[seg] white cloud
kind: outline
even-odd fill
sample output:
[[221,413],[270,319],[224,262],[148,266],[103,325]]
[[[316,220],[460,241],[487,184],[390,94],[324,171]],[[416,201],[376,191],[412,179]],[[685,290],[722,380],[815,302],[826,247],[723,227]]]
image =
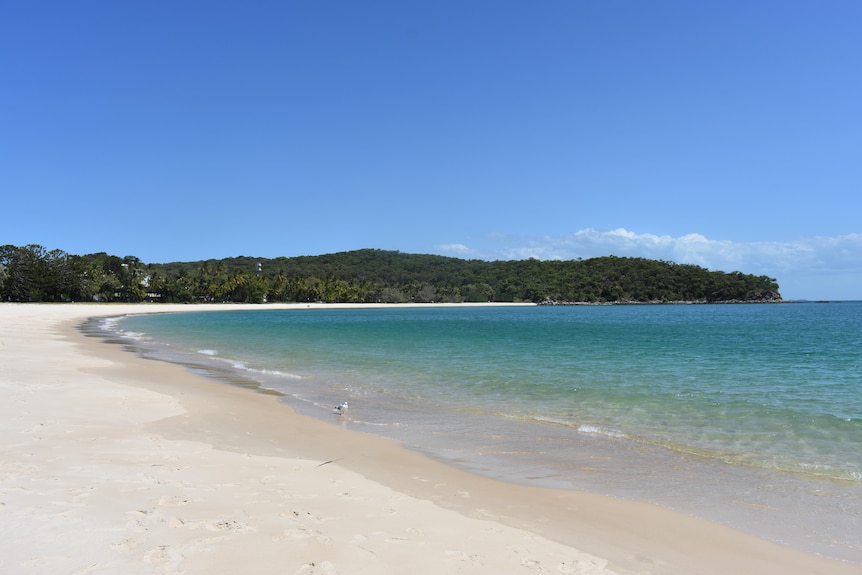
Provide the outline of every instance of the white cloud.
[[463,244],[446,244],[438,246],[438,250],[445,253],[455,254],[462,255],[468,255],[474,252],[470,248]]

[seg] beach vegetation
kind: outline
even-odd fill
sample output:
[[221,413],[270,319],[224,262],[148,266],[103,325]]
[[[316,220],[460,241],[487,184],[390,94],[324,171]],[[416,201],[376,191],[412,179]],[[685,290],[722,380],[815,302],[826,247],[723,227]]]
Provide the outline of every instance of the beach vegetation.
[[104,253],[73,255],[36,245],[0,246],[0,298],[5,301],[211,302],[353,302],[357,303],[528,302],[551,304],[599,303],[742,302],[781,301],[776,279],[739,272],[710,271],[700,266],[639,258],[609,256],[564,261],[535,259],[499,261],[474,260],[369,249],[314,256],[268,258],[240,257],[192,262],[144,263],[135,256],[120,257]]

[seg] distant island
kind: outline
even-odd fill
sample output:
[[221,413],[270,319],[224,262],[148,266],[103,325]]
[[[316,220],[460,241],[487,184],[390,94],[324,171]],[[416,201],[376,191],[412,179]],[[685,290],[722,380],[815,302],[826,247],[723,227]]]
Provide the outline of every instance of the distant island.
[[529,302],[547,305],[583,304],[782,302],[776,279],[739,272],[711,271],[698,266],[641,258],[609,256],[574,260],[517,260],[489,261],[366,249],[316,256],[261,258],[245,256],[192,262],[144,263],[134,256],[121,257],[102,253],[74,255],[36,245],[0,246],[0,301],[31,302],[99,301],[104,302],[286,302],[418,303],[461,302]]

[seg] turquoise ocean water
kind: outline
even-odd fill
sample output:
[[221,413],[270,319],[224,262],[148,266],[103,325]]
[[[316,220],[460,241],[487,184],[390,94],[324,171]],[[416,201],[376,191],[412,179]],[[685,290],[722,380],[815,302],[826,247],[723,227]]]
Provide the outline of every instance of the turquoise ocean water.
[[[679,305],[536,307],[449,307],[227,311],[133,316],[103,323],[144,355],[182,363],[208,376],[277,390],[297,410],[353,429],[386,435],[453,465],[509,481],[559,488],[580,489],[652,502],[731,525],[777,541],[833,557],[862,563],[862,301],[757,305]],[[346,416],[333,415],[331,408],[344,400],[351,404]]]

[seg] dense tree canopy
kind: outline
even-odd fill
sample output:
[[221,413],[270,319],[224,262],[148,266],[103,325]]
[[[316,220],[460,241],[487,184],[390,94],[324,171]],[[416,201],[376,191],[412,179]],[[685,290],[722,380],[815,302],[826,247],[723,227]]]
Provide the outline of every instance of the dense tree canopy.
[[710,271],[698,266],[638,258],[608,256],[583,260],[557,261],[524,260],[492,262],[368,249],[317,256],[269,259],[248,257],[148,265],[133,256],[120,257],[101,253],[78,256],[36,245],[19,247],[8,245],[0,247],[0,300],[5,301],[29,301],[52,302],[68,301],[251,302],[488,302],[586,303],[780,301],[779,286],[773,278],[733,272]]

